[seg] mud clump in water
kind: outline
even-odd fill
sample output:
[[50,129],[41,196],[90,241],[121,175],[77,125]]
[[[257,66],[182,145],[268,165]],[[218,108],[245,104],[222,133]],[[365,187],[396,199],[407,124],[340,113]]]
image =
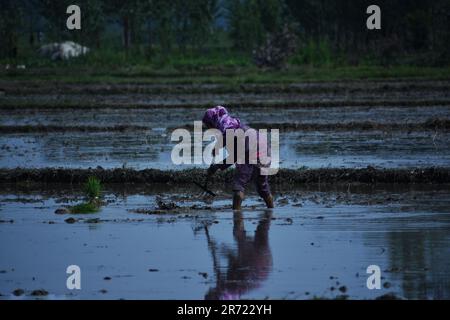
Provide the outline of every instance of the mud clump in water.
[[162,210],[172,210],[180,207],[174,202],[165,200],[164,201],[161,197],[157,197],[156,200],[157,205],[157,209]]
[[205,206],[197,204],[194,204],[190,206],[181,206],[177,203],[168,199],[164,199],[159,195],[156,199],[156,206],[153,208],[146,208],[128,209],[127,211],[140,214],[154,215],[167,214],[184,214],[187,219],[191,216],[185,215],[193,211],[202,210],[213,210],[213,207],[209,206]]
[[340,288],[339,286],[339,291],[343,292],[341,293],[346,293],[347,291],[347,287],[345,286],[341,286]]
[[68,214],[70,213],[70,210],[66,208],[60,208],[56,209],[54,213],[59,215]]
[[19,288],[20,289],[16,289],[13,291],[13,295],[16,296],[20,296],[24,294],[24,290]]
[[43,289],[40,289],[32,291],[31,296],[47,296],[48,294],[49,293],[45,290]]
[[77,220],[71,217],[64,220],[64,221],[69,224],[72,224],[76,222]]
[[385,294],[375,298],[375,300],[403,300],[403,298],[398,296],[394,293],[389,293]]

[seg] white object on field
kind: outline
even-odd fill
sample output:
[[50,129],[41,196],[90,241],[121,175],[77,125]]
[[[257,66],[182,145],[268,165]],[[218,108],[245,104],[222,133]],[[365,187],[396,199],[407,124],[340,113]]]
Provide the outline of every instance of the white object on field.
[[91,50],[87,47],[85,47],[72,41],[66,41],[59,43],[53,43],[44,45],[39,49],[39,53],[43,56],[49,57],[53,60],[68,60],[72,58],[87,54]]

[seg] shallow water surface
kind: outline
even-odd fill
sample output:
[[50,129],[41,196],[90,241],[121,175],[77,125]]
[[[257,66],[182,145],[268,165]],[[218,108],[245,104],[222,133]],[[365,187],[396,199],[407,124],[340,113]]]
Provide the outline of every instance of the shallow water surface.
[[[172,142],[170,132],[155,129],[144,132],[104,132],[90,133],[74,132],[43,134],[7,134],[0,136],[0,167],[7,168],[23,167],[28,168],[51,167],[84,168],[100,166],[106,168],[127,167],[137,169],[153,168],[160,169],[186,169],[195,165],[174,165],[170,154],[178,141]],[[305,166],[310,168],[333,167],[359,168],[369,166],[389,168],[420,167],[440,166],[445,167],[450,166],[450,133],[427,131],[410,132],[354,131],[296,131],[294,132],[280,132],[280,168],[297,168]]]
[[[2,299],[28,299],[32,290],[44,288],[50,295],[43,298],[66,299],[121,299],[190,299],[273,298],[310,299],[314,297],[334,298],[345,294],[352,299],[371,299],[389,292],[407,298],[450,298],[450,188],[446,186],[416,186],[408,188],[389,185],[370,188],[322,186],[287,191],[277,190],[276,208],[271,211],[265,210],[255,195],[248,195],[243,213],[233,213],[229,207],[229,194],[220,192],[216,201],[204,203],[193,190],[166,190],[163,201],[172,201],[179,206],[177,213],[145,214],[135,212],[152,212],[157,194],[162,194],[163,187],[157,192],[144,188],[108,189],[104,194],[105,205],[100,213],[87,215],[55,215],[55,209],[81,201],[80,191],[65,187],[23,192],[13,188],[4,188],[0,195],[0,291]],[[81,290],[66,289],[66,267],[74,264],[80,266],[82,275]],[[378,265],[382,271],[382,289],[369,291],[366,286],[368,265]],[[19,288],[25,289],[25,296],[13,297],[12,291]],[[64,222],[69,216],[78,220],[72,224]]]

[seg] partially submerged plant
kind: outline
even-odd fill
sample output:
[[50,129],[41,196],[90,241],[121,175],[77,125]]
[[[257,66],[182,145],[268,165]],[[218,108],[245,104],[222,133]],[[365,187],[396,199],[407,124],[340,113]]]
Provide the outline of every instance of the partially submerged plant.
[[73,214],[85,214],[94,213],[98,212],[100,208],[99,207],[98,205],[92,202],[84,202],[82,203],[81,203],[72,207],[71,206],[70,212]]
[[87,198],[91,201],[100,197],[101,187],[101,185],[100,180],[93,176],[90,176],[84,186],[84,191]]
[[70,208],[70,212],[74,214],[82,214],[95,213],[99,211],[101,205],[101,201],[99,200],[101,191],[101,185],[100,180],[93,176],[88,178],[88,179],[84,186],[84,191],[87,201],[74,206]]

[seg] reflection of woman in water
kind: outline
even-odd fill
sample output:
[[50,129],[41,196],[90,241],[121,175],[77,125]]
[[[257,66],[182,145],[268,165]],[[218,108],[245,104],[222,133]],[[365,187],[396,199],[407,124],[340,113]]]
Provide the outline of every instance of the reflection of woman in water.
[[208,228],[206,232],[209,248],[213,256],[213,260],[216,277],[216,286],[210,289],[205,296],[205,299],[223,300],[238,299],[244,294],[260,286],[262,281],[266,279],[272,268],[272,257],[269,245],[268,235],[271,219],[271,211],[266,211],[260,218],[255,233],[254,237],[248,236],[245,230],[243,217],[241,212],[234,212],[233,223],[233,235],[237,244],[236,248],[222,247],[219,253],[227,259],[228,263],[226,272],[223,274],[218,262],[217,251],[218,247],[214,240],[209,237]]

